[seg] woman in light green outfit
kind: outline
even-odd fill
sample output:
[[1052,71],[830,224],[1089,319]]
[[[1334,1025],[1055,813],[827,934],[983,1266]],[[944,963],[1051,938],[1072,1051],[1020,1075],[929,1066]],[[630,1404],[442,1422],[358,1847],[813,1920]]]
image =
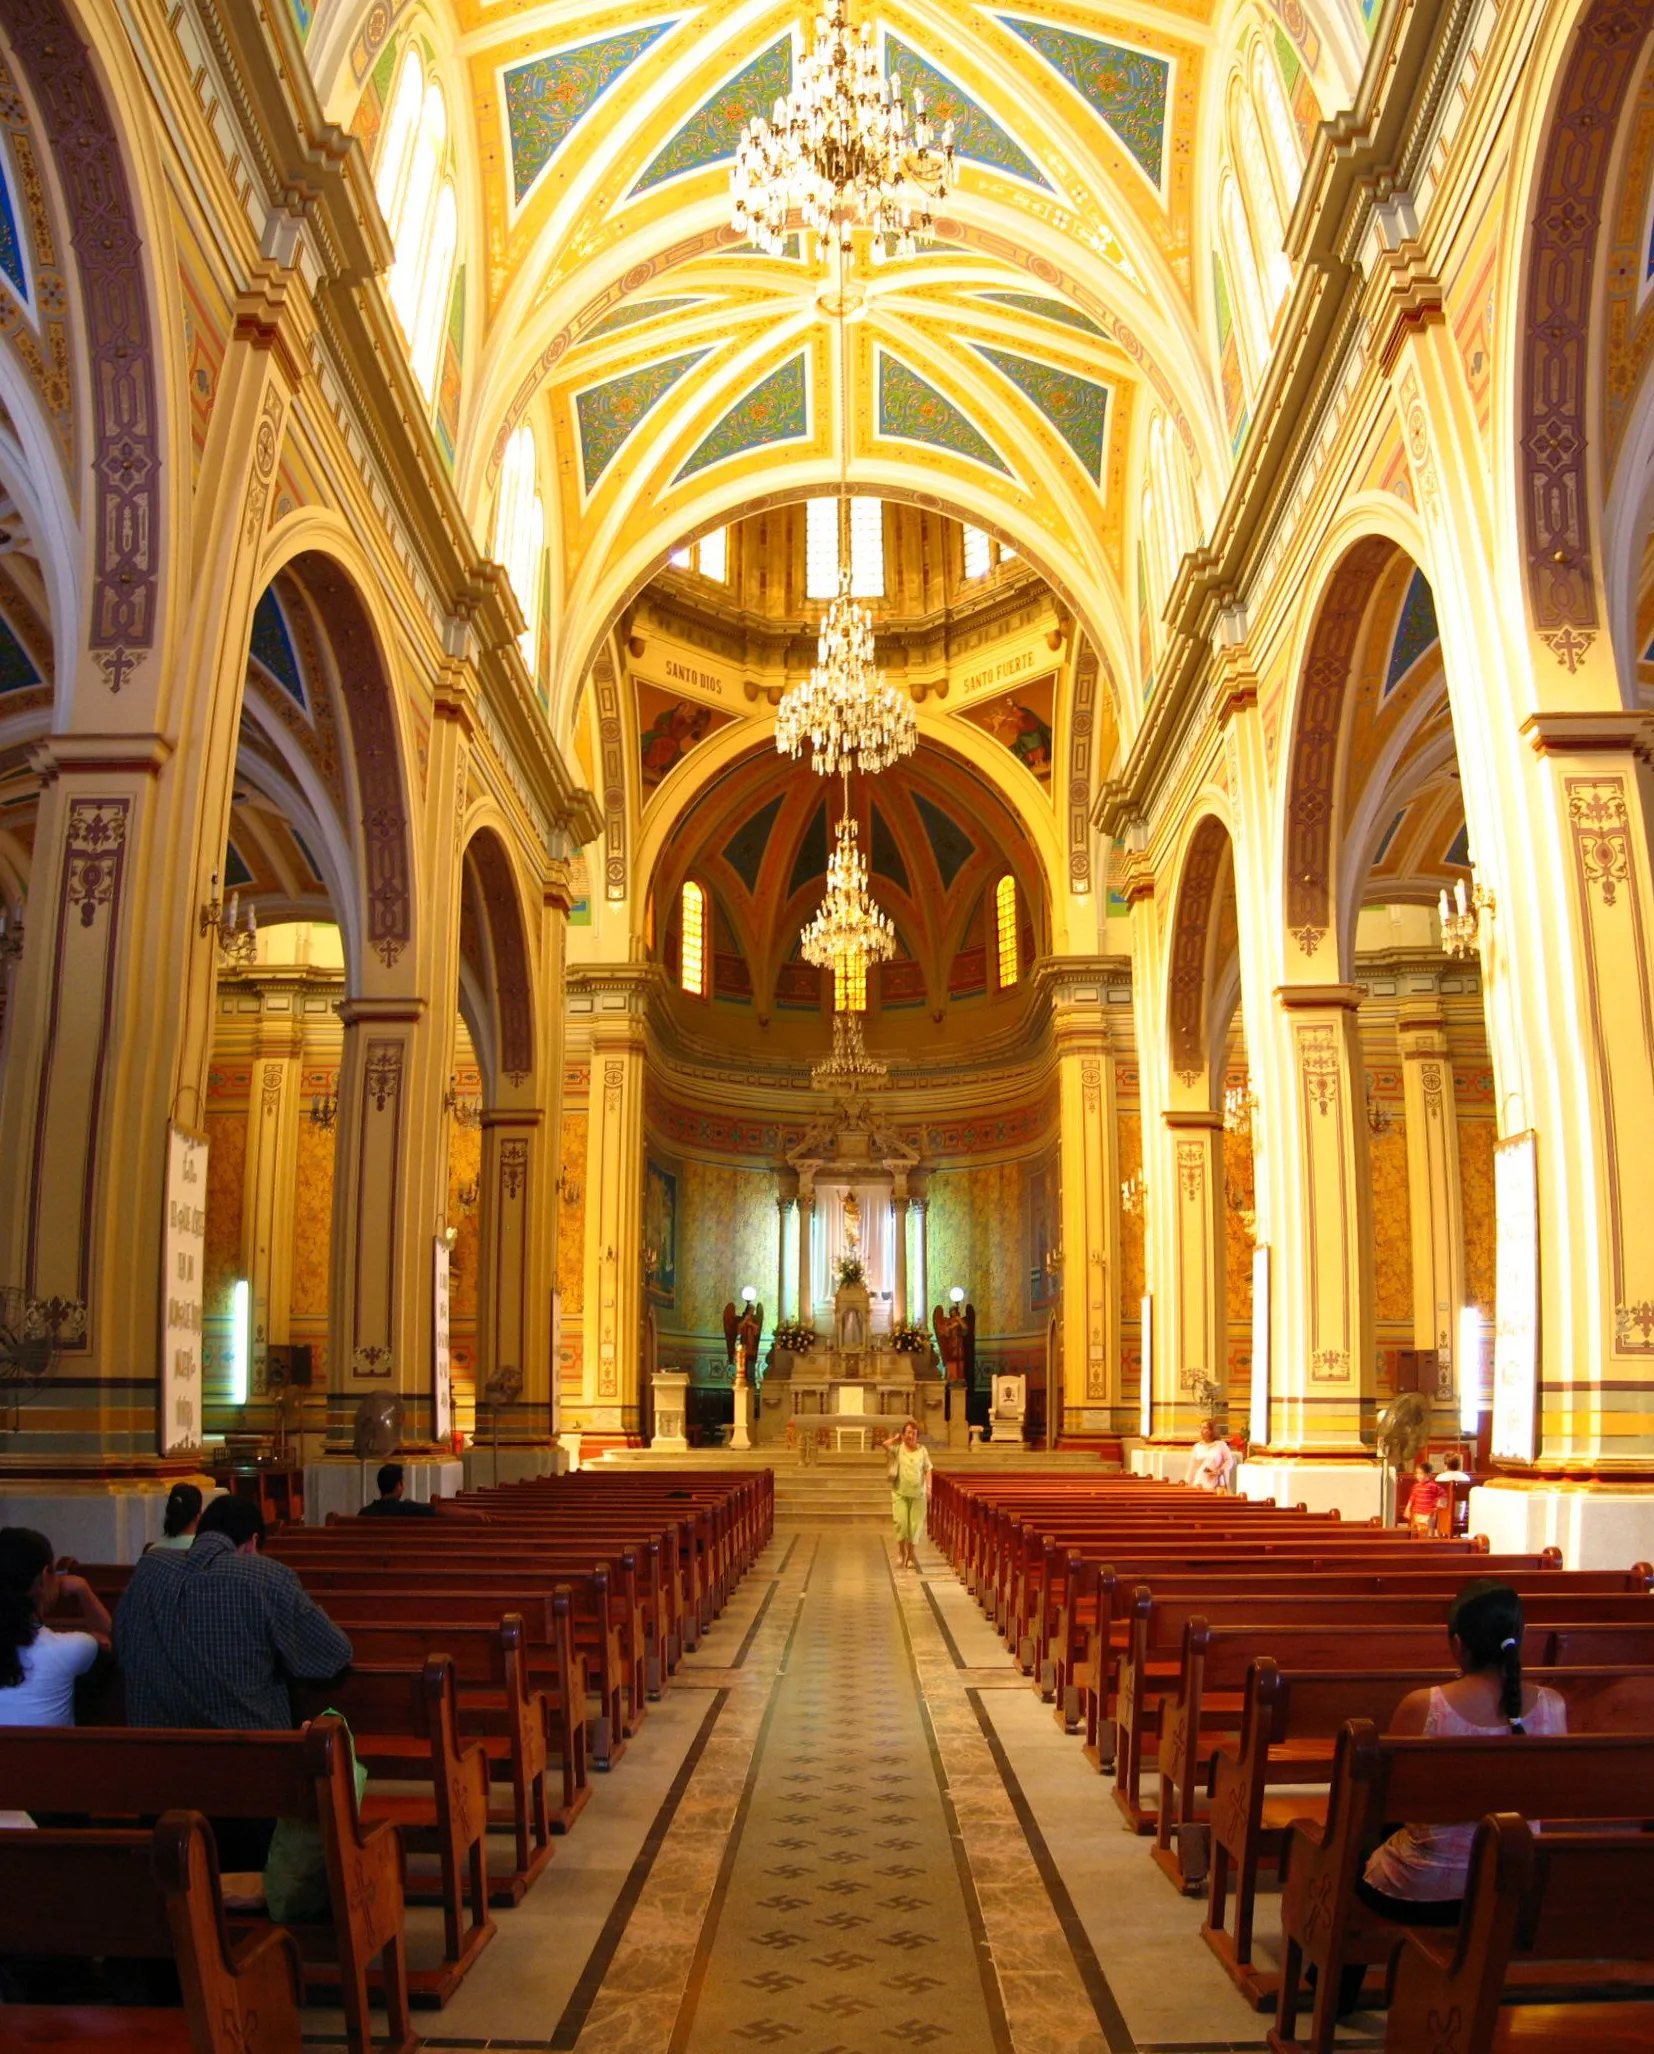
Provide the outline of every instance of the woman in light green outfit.
[[898,1567],[916,1567],[915,1545],[923,1530],[925,1507],[930,1495],[933,1467],[929,1451],[920,1444],[917,1425],[908,1419],[899,1438],[890,1438],[879,1445],[891,1456],[890,1471],[893,1516],[898,1547]]

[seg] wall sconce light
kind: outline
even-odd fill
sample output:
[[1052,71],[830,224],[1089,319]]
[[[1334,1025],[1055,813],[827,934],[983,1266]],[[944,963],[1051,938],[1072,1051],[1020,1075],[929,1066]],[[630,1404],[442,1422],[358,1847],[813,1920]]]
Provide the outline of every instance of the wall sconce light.
[[481,1125],[481,1105],[478,1099],[460,1096],[456,1078],[452,1076],[443,1101],[444,1108],[452,1117],[456,1125],[462,1128],[474,1128]]
[[336,1126],[339,1108],[336,1080],[327,1089],[313,1096],[308,1117],[313,1125],[323,1132],[333,1132]]
[[957,1307],[963,1303],[966,1295],[964,1287],[956,1285],[949,1289],[949,1297],[950,1303]]
[[1140,1169],[1122,1182],[1120,1189],[1122,1211],[1133,1217],[1141,1217],[1145,1209],[1148,1187],[1145,1173]]
[[211,899],[199,909],[199,926],[202,937],[215,934],[221,962],[227,967],[246,967],[255,960],[257,949],[256,908],[249,902],[245,926],[240,925],[239,912],[240,891],[232,892],[226,907],[219,894],[219,873],[216,869],[211,876]]
[[455,1193],[456,1203],[460,1210],[467,1212],[475,1210],[480,1198],[480,1180],[475,1177],[457,1186]]
[[1392,1108],[1378,1098],[1373,1078],[1369,1074],[1365,1081],[1366,1116],[1369,1129],[1376,1138],[1389,1134],[1394,1125],[1394,1113]]
[[1478,883],[1468,888],[1462,877],[1455,882],[1451,909],[1445,886],[1439,894],[1438,915],[1444,951],[1452,957],[1469,957],[1476,954],[1481,940],[1481,916],[1485,913],[1490,921],[1497,910],[1493,892]]
[[1231,1133],[1251,1133],[1257,1106],[1257,1100],[1247,1081],[1227,1087],[1224,1095],[1223,1118],[1224,1131]]

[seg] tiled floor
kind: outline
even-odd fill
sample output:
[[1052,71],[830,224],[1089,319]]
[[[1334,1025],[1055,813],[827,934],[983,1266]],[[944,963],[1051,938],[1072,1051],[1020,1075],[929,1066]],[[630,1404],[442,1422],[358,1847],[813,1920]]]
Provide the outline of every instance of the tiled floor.
[[[842,1527],[779,1538],[658,1705],[524,1904],[500,1915],[497,1939],[447,2011],[418,2020],[432,2049],[574,2049],[583,2054],[707,2054],[773,2046],[801,2054],[868,2054],[909,2047],[977,2054],[1212,2054],[1264,2046],[1264,2028],[1199,1940],[1200,1903],[1178,1897],[1150,1862],[1147,1843],[1122,1832],[1107,1786],[1013,1668],[979,1610],[935,1551],[922,1547],[920,1574],[899,1575],[881,1532]],[[1379,2046],[1380,2020],[1358,2017],[1339,2049]]]

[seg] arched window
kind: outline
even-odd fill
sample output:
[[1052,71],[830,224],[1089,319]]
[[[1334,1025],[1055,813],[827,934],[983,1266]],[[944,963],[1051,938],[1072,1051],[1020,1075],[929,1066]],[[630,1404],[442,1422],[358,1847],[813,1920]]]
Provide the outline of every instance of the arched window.
[[1149,465],[1155,517],[1151,545],[1155,552],[1154,562],[1158,599],[1162,609],[1177,575],[1179,563],[1188,546],[1188,538],[1182,529],[1181,510],[1173,483],[1169,428],[1164,415],[1156,412],[1150,424]]
[[1270,323],[1264,307],[1263,292],[1249,225],[1234,178],[1226,169],[1220,183],[1219,198],[1220,225],[1229,276],[1232,281],[1241,358],[1249,386],[1254,386],[1261,376],[1270,350]]
[[835,959],[833,971],[834,983],[834,1009],[838,1012],[865,1012],[867,1005],[867,960],[863,954],[847,953]]
[[389,225],[397,217],[399,196],[405,184],[425,88],[424,70],[417,48],[410,46],[403,57],[392,98],[391,109],[383,129],[375,187],[382,215]]
[[999,987],[1003,990],[1013,987],[1018,983],[1020,970],[1015,877],[1006,872],[997,883],[995,897],[995,914]]
[[1234,155],[1244,174],[1244,197],[1250,218],[1257,269],[1265,288],[1266,309],[1269,327],[1291,287],[1291,264],[1284,251],[1285,223],[1275,179],[1252,100],[1237,75],[1232,84],[1230,107]]
[[991,564],[991,539],[984,530],[966,524],[963,528],[963,575],[966,580],[973,580],[987,575]]
[[398,73],[380,151],[375,188],[395,252],[389,278],[389,296],[408,343],[412,368],[427,400],[434,398],[452,289],[458,238],[457,200],[452,180],[443,175],[448,146],[446,103],[439,84],[427,76],[418,48],[409,46]]
[[705,997],[705,895],[702,887],[694,880],[687,880],[682,887],[680,925],[680,986],[685,993],[697,997]]
[[[882,597],[885,589],[882,501],[855,496],[849,509],[851,588],[855,598]],[[806,598],[825,599],[837,595],[839,577],[839,500],[818,498],[806,504]]]
[[542,555],[545,537],[543,505],[538,487],[537,452],[532,426],[525,422],[510,436],[503,461],[496,518],[495,556],[506,568],[526,623],[519,645],[525,661],[532,671],[539,618]]
[[1283,221],[1290,221],[1302,180],[1303,164],[1299,134],[1289,108],[1279,69],[1261,39],[1254,44],[1250,68],[1251,90],[1268,148]]
[[452,276],[457,240],[457,204],[452,181],[444,183],[438,197],[431,237],[425,260],[411,342],[411,362],[416,377],[427,399],[433,396],[449,309]]

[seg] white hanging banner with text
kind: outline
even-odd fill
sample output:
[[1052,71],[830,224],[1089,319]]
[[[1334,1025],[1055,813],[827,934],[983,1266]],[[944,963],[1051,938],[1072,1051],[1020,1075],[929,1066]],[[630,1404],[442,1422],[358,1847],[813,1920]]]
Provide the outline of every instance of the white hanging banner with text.
[[204,1439],[202,1349],[205,1218],[208,1145],[205,1138],[173,1124],[169,1127],[163,1233],[162,1325],[157,1429],[159,1453],[170,1456],[200,1448]]
[[449,1441],[452,1430],[452,1384],[450,1342],[450,1286],[451,1252],[445,1236],[438,1235],[434,1242],[433,1327],[434,1351],[433,1436],[439,1442]]

